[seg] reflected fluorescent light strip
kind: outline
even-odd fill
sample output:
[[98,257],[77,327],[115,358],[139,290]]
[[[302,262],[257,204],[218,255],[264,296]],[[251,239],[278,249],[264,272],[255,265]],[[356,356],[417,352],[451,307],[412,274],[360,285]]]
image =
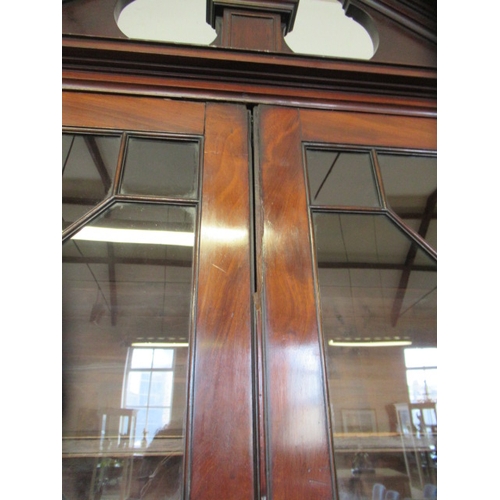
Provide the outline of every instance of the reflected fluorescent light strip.
[[130,345],[133,347],[155,347],[153,348],[162,347],[188,347],[190,343],[180,343],[172,342],[168,343],[146,342],[137,342]]
[[105,242],[124,243],[155,244],[166,245],[185,246],[190,247],[194,246],[194,233],[186,232],[147,230],[98,227],[87,226],[83,228],[71,238],[76,240],[99,241]]
[[337,341],[329,340],[328,343],[329,346],[340,347],[379,347],[402,346],[407,346],[412,344],[412,341],[406,340],[399,340],[377,341]]

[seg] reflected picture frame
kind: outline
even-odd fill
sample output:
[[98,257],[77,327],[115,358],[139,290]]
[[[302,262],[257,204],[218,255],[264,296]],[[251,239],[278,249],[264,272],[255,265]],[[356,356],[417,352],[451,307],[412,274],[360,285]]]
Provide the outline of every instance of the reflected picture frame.
[[377,428],[376,411],[373,409],[345,409],[341,410],[342,418],[343,433],[377,433]]

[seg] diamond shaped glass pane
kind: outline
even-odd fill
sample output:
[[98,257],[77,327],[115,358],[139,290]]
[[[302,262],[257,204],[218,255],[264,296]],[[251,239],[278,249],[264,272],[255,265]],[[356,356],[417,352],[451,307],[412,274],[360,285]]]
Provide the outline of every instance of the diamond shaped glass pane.
[[128,145],[121,191],[126,194],[133,194],[176,197],[184,199],[196,199],[198,190],[198,177],[200,158],[200,149],[198,141],[184,141],[165,139],[158,139],[130,138]]
[[375,182],[370,154],[366,152],[352,152],[306,149],[306,164],[309,188],[310,205],[352,206],[375,207],[380,206],[378,194]]

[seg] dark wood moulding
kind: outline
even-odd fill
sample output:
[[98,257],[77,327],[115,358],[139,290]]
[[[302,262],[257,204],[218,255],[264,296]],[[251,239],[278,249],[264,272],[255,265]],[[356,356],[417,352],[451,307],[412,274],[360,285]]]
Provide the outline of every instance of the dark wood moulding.
[[62,42],[63,70],[63,88],[70,90],[81,90],[204,100],[210,99],[246,103],[287,104],[328,109],[355,109],[368,112],[430,116],[436,116],[437,72],[433,69],[351,60],[281,54],[214,47],[197,47],[163,43],[122,40],[65,35]]

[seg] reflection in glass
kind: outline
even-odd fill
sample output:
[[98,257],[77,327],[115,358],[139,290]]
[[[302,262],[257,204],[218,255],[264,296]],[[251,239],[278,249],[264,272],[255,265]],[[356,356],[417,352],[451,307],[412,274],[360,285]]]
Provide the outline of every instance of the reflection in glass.
[[129,361],[125,378],[125,388],[122,400],[122,407],[135,410],[136,418],[139,424],[136,428],[132,438],[135,447],[141,447],[143,439],[150,445],[157,429],[163,428],[170,423],[173,376],[173,367],[174,349],[162,347],[151,348],[131,347],[128,354]]
[[106,197],[110,192],[117,163],[120,145],[120,137],[108,137],[102,136],[65,133],[62,137],[62,190],[63,202],[62,207],[63,229],[82,216]]
[[132,194],[166,196],[193,199],[197,197],[199,154],[200,150],[198,141],[187,141],[156,139],[129,138],[123,181],[121,190],[124,194]]
[[409,348],[404,350],[407,381],[409,393],[410,402],[415,403],[423,402],[431,400],[437,402],[437,348]]
[[306,149],[306,160],[310,202],[311,205],[355,206],[375,207],[380,206],[377,189],[375,183],[370,155],[368,152],[350,152]]
[[[63,493],[67,499],[107,498],[112,499],[138,498],[153,499],[166,495],[170,498],[179,498],[183,458],[184,423],[186,405],[188,350],[191,308],[193,246],[170,244],[94,241],[73,238],[63,244]],[[91,223],[92,227],[131,230],[194,233],[196,208],[158,205],[119,203]]]
[[436,348],[436,262],[411,240],[385,215],[363,215],[332,213],[313,213],[322,321],[327,365],[329,391],[334,427],[334,452],[340,494],[346,498],[371,498],[374,484],[382,484],[386,489],[398,491],[401,498],[421,499],[426,485],[436,485],[437,463],[436,435],[437,429],[437,389],[434,350],[421,365],[422,349]]
[[420,234],[433,248],[437,250],[437,159],[432,157],[393,155],[377,153],[377,157],[380,167],[386,197],[390,208],[409,226]]

